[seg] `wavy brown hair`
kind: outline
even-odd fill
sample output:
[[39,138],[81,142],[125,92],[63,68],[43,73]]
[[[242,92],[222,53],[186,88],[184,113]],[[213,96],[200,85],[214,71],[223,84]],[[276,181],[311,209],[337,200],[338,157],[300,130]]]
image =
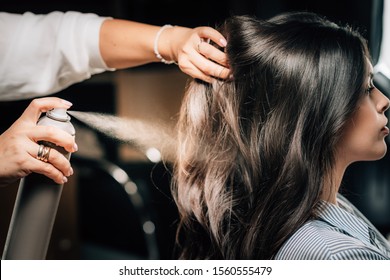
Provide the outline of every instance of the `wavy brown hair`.
[[346,123],[351,117],[362,94],[368,56],[366,43],[358,33],[350,28],[339,26],[313,13],[286,13],[265,21],[246,16],[231,17],[219,28],[228,41],[226,51],[233,76],[231,81],[219,81],[209,84],[196,80],[190,82],[183,102],[178,123],[179,143],[172,190],[180,213],[180,219],[177,237],[179,257],[185,259],[272,259],[286,240],[304,223],[314,215],[313,209],[320,198],[326,177],[335,165],[335,149]]

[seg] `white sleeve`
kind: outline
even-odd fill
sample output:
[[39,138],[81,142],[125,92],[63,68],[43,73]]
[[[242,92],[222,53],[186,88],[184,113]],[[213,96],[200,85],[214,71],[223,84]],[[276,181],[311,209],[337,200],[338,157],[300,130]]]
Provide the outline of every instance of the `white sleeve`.
[[107,18],[98,16],[94,14],[85,14],[71,11],[66,13],[58,12],[53,12],[46,15],[38,15],[28,12],[21,15],[0,12],[0,100],[13,100],[31,98],[50,94],[61,90],[73,84],[89,78],[94,74],[113,69],[108,68],[102,59],[99,48],[99,33],[102,22]]

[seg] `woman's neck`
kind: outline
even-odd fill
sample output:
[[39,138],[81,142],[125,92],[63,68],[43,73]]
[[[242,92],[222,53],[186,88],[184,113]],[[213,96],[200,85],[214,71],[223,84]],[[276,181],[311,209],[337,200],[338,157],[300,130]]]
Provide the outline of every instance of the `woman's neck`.
[[335,204],[337,204],[337,194],[339,190],[345,171],[348,165],[343,163],[337,160],[335,166],[325,181],[322,192],[321,197],[322,200]]

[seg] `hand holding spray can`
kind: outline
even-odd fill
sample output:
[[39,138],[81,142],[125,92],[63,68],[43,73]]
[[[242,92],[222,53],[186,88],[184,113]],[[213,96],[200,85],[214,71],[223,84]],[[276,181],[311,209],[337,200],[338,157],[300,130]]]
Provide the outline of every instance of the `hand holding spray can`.
[[[63,184],[58,184],[46,176],[36,173],[32,173],[20,181],[19,187],[13,212],[5,245],[2,259],[26,259],[30,260],[37,259],[45,259],[50,240],[51,234],[55,219],[62,191]],[[49,111],[38,121],[37,125],[53,126],[61,129],[74,136],[75,130],[65,109],[61,108],[57,108]],[[65,156],[69,161],[70,157],[70,153],[63,148],[49,142],[41,141],[38,156],[47,161],[51,149],[55,149]]]

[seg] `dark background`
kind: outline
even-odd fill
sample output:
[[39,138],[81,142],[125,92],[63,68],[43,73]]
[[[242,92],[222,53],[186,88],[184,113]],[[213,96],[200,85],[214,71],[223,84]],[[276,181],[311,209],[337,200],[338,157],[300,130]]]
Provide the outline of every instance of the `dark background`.
[[[301,10],[317,12],[336,22],[350,25],[358,28],[371,44],[373,18],[372,11],[373,1],[365,0],[324,1],[302,0],[274,0],[270,1],[262,0],[217,1],[207,0],[188,1],[172,0],[112,0],[102,1],[90,0],[42,1],[13,0],[0,2],[0,11],[19,13],[30,11],[36,13],[48,13],[55,10],[64,11],[72,10],[160,25],[166,24],[181,25],[192,27],[203,25],[215,26],[231,15],[246,14],[255,15],[260,18],[267,18],[284,11]],[[78,172],[76,179],[77,205],[73,205],[77,210],[74,228],[72,230],[56,225],[48,254],[48,259],[117,259],[146,258],[151,257],[146,244],[146,238],[139,220],[138,211],[129,198],[123,187],[110,176],[99,160],[90,161],[76,155],[71,159]],[[101,143],[104,156],[102,160],[106,160],[126,171],[139,188],[140,194],[144,201],[142,210],[149,215],[156,225],[155,237],[157,241],[158,259],[172,259],[172,247],[174,240],[175,224],[177,216],[175,206],[169,195],[169,167],[162,164],[121,162],[117,156],[116,143],[95,132]],[[386,235],[390,233],[390,180],[388,174],[390,159],[387,157],[375,163],[357,163],[349,169],[343,183],[342,192]],[[71,87],[58,94],[80,106],[76,109],[115,114],[115,86],[109,82],[97,84],[82,83]],[[0,102],[0,133],[8,128],[19,116],[30,100],[10,102]],[[10,205],[8,212],[2,213],[3,225],[1,232],[1,245],[3,245],[12,209]],[[156,63],[141,67],[145,69],[159,67]],[[54,239],[65,232],[68,232],[68,238]],[[13,200],[9,199],[6,203],[13,205]]]
[[10,12],[20,13],[26,11],[30,11],[36,13],[47,13],[56,10],[65,11],[72,10],[96,13],[102,16],[110,16],[114,17],[134,20],[153,24],[162,25],[167,23],[192,27],[203,25],[213,25],[217,24],[230,15],[245,14],[257,15],[260,18],[268,18],[282,11],[295,10],[304,10],[316,12],[327,16],[333,21],[347,23],[361,27],[369,32],[371,17],[372,0],[330,0],[326,1],[296,0],[209,0],[186,1],[182,0],[114,0],[99,1],[93,0],[65,0],[56,1],[36,0],[32,1],[24,0],[14,0],[12,1],[3,1],[0,5],[0,10]]

